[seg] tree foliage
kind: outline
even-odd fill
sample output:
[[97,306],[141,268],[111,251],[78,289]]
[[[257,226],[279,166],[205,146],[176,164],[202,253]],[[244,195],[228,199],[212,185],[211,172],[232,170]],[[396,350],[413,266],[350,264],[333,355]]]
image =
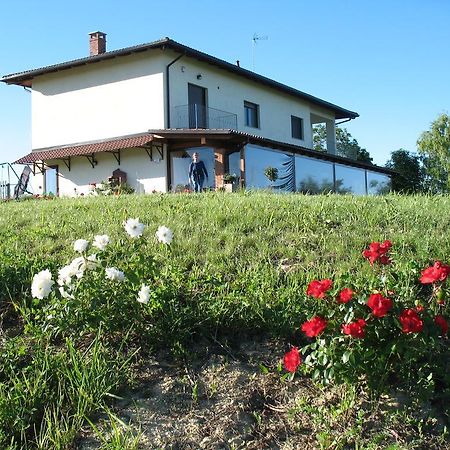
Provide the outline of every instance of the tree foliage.
[[421,157],[404,149],[401,149],[391,152],[390,160],[386,163],[386,167],[395,171],[394,175],[392,177],[392,189],[397,192],[410,193],[420,192],[424,190],[425,186],[425,171],[423,166]]
[[417,142],[418,151],[423,155],[423,162],[425,170],[427,187],[434,192],[450,192],[450,118],[448,114],[441,114],[432,122],[429,130],[422,133]]
[[[345,128],[336,127],[336,151],[337,155],[349,158],[355,160],[372,164],[372,159],[368,151],[360,146],[357,141]],[[326,125],[321,124],[314,127],[313,132],[313,148],[318,151],[326,151],[326,144],[327,140],[326,135]]]

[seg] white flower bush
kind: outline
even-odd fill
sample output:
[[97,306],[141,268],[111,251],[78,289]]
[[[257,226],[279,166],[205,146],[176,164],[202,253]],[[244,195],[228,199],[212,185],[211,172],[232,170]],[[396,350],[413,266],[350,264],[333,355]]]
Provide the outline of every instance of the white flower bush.
[[42,299],[46,298],[51,293],[54,282],[52,279],[52,275],[50,271],[46,269],[34,275],[31,288],[33,298]]
[[84,253],[87,250],[89,243],[90,242],[84,239],[79,239],[74,242],[74,246],[73,246],[75,251],[80,253]]
[[158,241],[166,245],[170,245],[173,239],[173,233],[168,227],[164,226],[160,226],[157,231],[156,234]]
[[97,248],[101,251],[104,251],[109,243],[110,241],[109,236],[107,235],[96,235],[94,238],[93,246]]
[[[152,257],[140,253],[146,243],[143,239],[135,239],[127,244],[122,240],[112,245],[109,236],[105,234],[99,234],[94,237],[91,248],[88,240],[79,239],[74,242],[73,248],[78,254],[70,263],[59,268],[55,284],[50,270],[46,269],[34,275],[31,286],[32,298],[43,299],[48,298],[47,302],[39,303],[39,309],[33,313],[37,325],[41,330],[51,330],[55,333],[80,333],[97,329],[102,324],[112,330],[123,330],[128,327],[132,327],[136,330],[148,330],[149,313],[161,307],[158,297],[161,291],[165,292],[167,286],[149,280],[157,280],[157,266]],[[131,238],[139,238],[143,234],[145,226],[137,218],[127,220],[124,224],[125,231]],[[173,241],[173,232],[165,226],[160,226],[155,233],[159,242],[168,245]],[[112,251],[103,252],[109,245]]]
[[129,236],[133,238],[140,237],[142,236],[145,226],[144,224],[140,223],[138,218],[133,219],[129,218],[124,224],[125,229]]
[[125,280],[125,276],[124,272],[121,271],[114,267],[109,267],[105,269],[105,274],[106,278],[113,281],[117,281],[121,282]]
[[146,304],[149,302],[150,296],[150,287],[147,285],[143,284],[141,287],[140,291],[139,289],[137,300],[139,303]]

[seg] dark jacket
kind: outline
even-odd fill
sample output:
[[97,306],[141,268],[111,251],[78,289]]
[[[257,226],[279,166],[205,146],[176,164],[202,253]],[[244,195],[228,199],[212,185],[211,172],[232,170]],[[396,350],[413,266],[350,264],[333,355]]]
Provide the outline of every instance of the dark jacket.
[[208,176],[208,174],[205,166],[202,160],[197,162],[191,162],[190,166],[189,167],[189,178],[191,179],[198,180],[203,179]]

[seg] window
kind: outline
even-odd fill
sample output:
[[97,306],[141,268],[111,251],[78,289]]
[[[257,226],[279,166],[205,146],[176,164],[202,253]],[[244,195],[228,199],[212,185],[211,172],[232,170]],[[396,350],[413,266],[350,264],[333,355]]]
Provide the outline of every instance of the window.
[[291,116],[291,123],[292,137],[296,139],[300,139],[302,140],[304,139],[303,126],[303,119],[295,116]]
[[259,105],[250,102],[244,101],[245,120],[245,124],[246,126],[255,128],[259,128]]

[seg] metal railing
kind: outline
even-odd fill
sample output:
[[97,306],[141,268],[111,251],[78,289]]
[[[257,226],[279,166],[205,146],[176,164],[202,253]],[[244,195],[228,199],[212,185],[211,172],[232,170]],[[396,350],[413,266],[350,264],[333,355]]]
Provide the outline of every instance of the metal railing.
[[24,169],[28,166],[18,165],[14,165],[10,163],[0,163],[0,200],[6,200],[16,198],[26,192],[30,193],[27,189],[29,185],[29,176],[32,169],[27,169],[29,170],[26,175]]
[[232,129],[237,130],[237,115],[232,113],[196,104],[175,106],[172,110],[172,123],[174,128],[199,129]]

